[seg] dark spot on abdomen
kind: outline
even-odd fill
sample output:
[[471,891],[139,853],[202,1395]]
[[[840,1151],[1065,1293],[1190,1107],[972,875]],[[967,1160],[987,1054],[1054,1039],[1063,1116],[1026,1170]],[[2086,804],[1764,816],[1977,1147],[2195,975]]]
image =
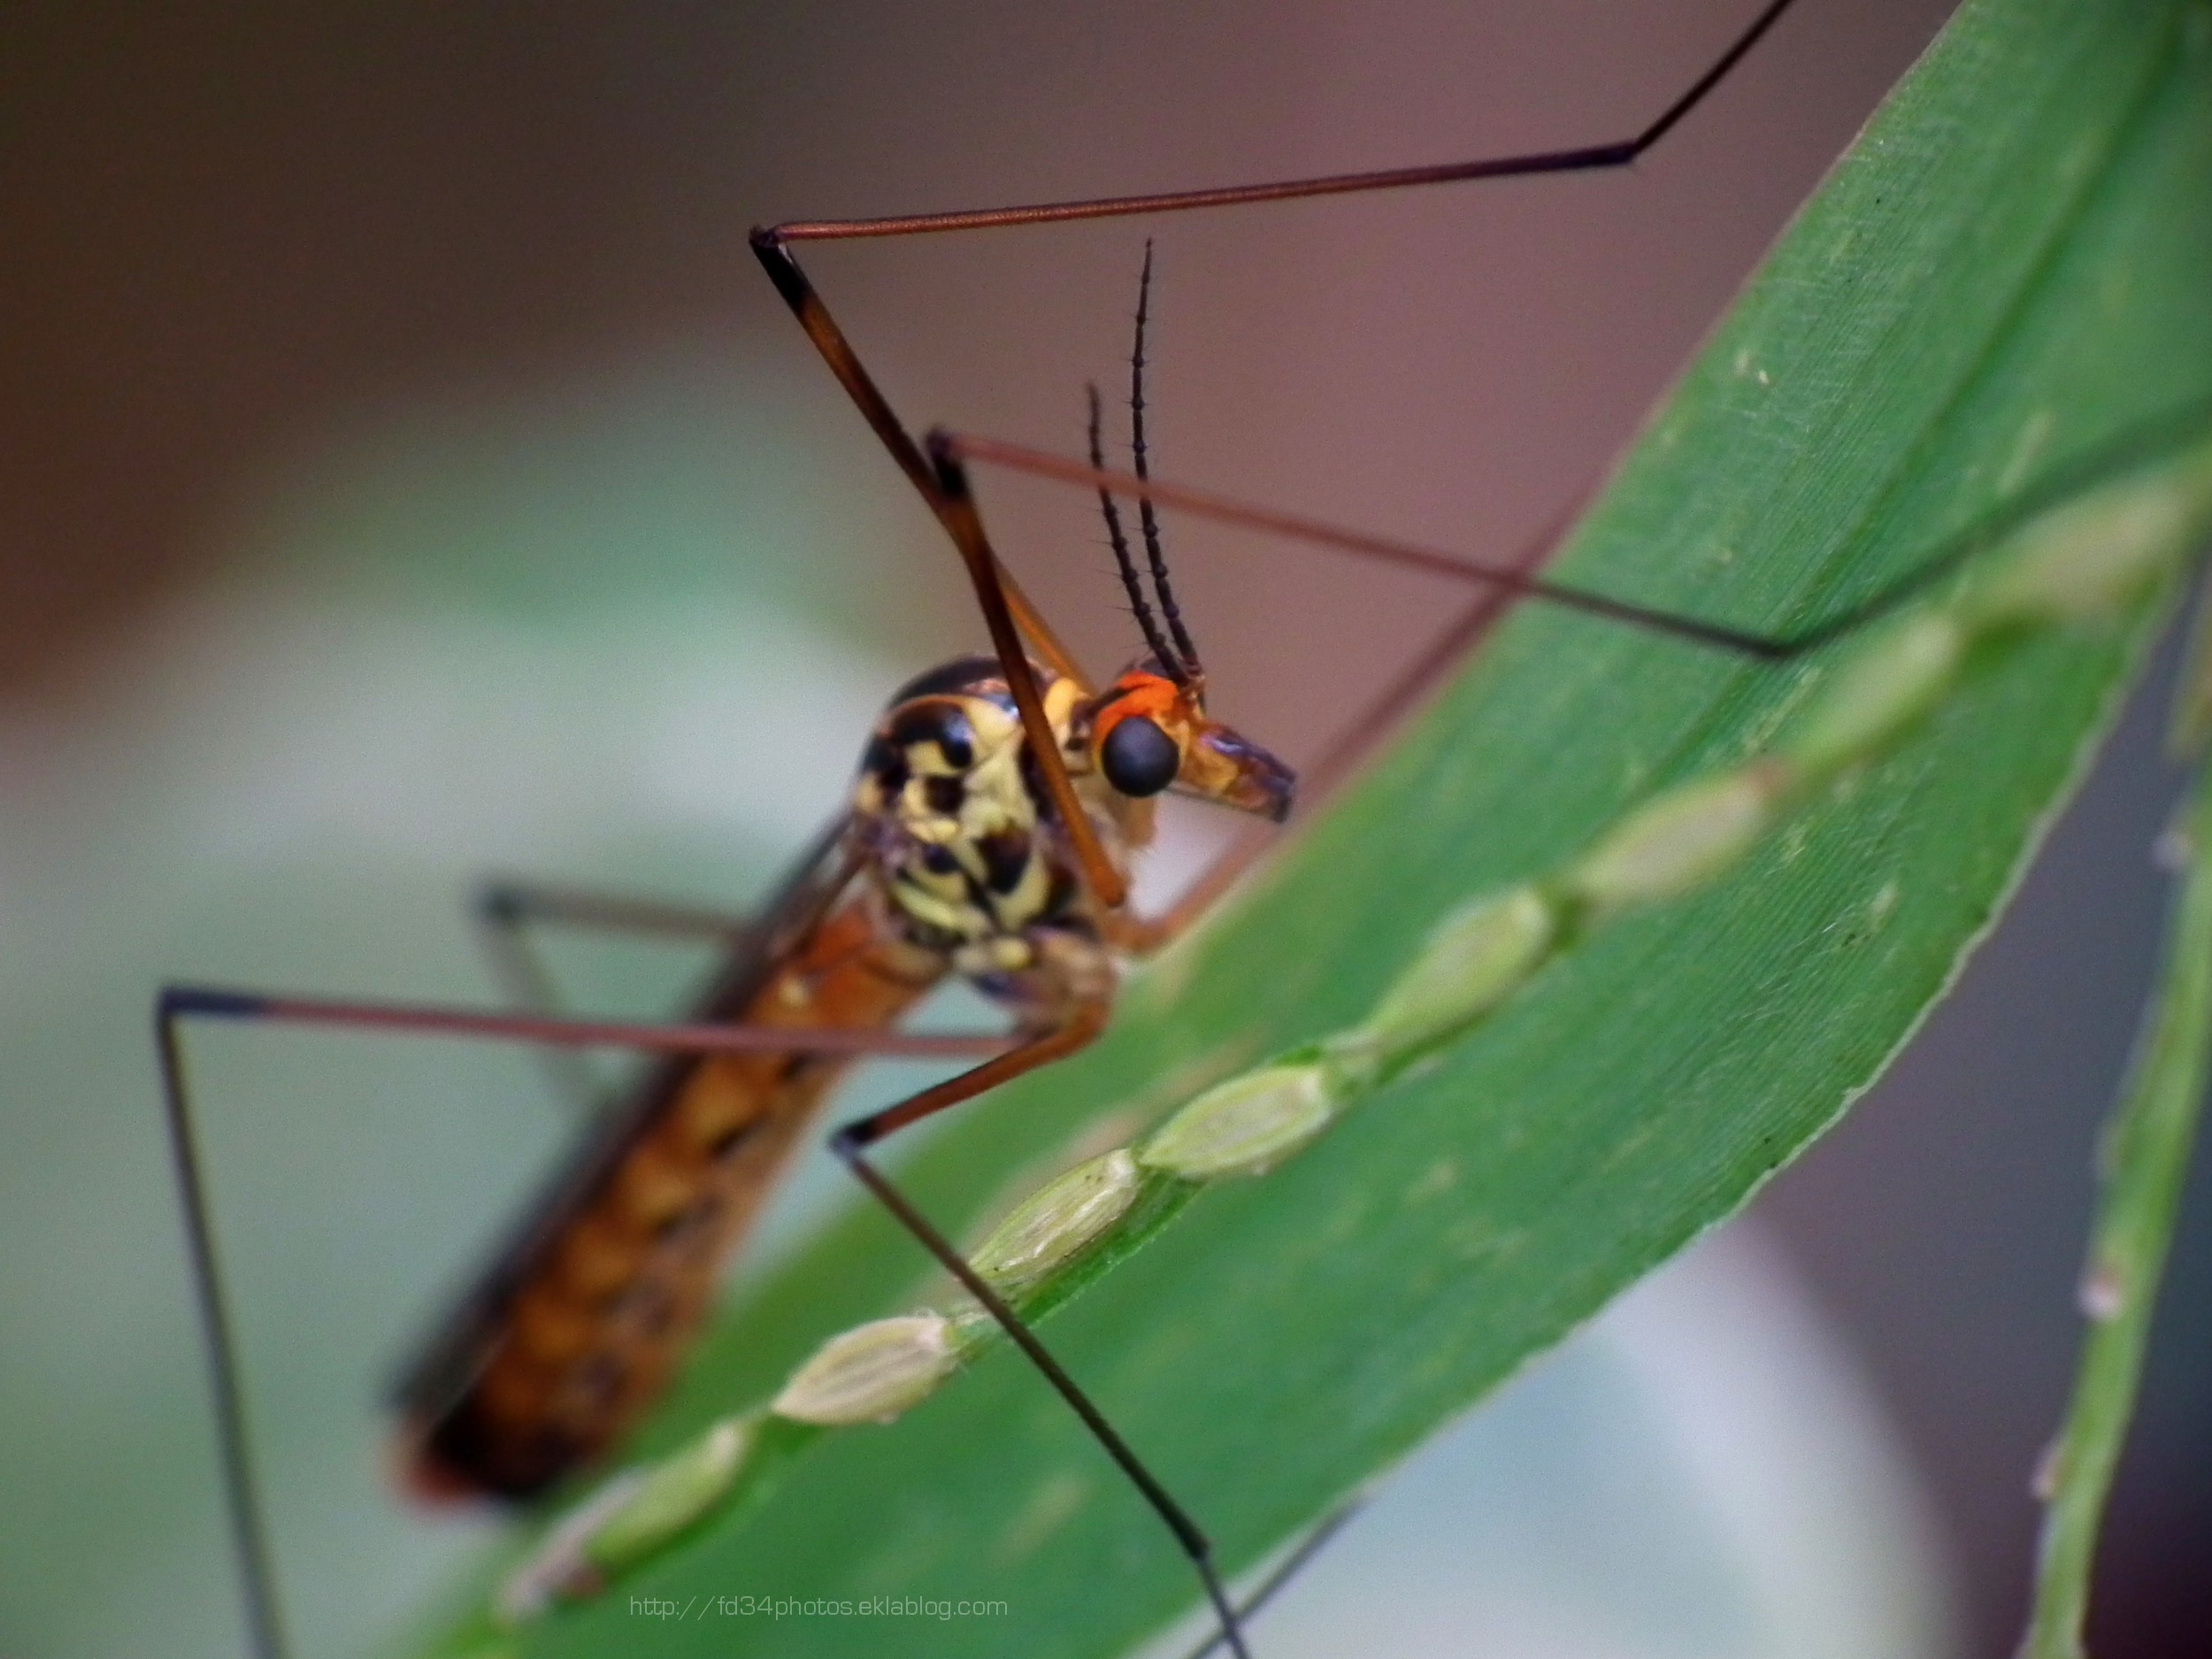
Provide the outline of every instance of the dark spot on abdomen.
[[707,1143],[706,1150],[710,1157],[718,1161],[733,1156],[749,1140],[761,1121],[757,1117],[732,1125],[718,1133]]
[[655,1242],[664,1245],[683,1238],[710,1223],[720,1210],[719,1200],[711,1195],[702,1195],[658,1220],[652,1228]]

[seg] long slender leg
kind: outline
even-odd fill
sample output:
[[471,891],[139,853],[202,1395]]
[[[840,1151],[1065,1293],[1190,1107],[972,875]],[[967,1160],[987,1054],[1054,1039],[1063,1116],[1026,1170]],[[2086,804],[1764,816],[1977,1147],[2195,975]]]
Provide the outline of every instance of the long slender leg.
[[[1793,648],[1754,634],[1548,582],[1532,572],[1561,534],[1557,526],[1509,565],[1475,564],[1444,553],[1371,536],[1148,478],[1083,465],[1012,444],[936,430],[926,440],[946,520],[975,580],[978,595],[995,638],[1012,635],[1012,623],[992,584],[999,568],[982,526],[964,464],[973,458],[1180,507],[1208,516],[1473,583],[1483,595],[1453,631],[1463,641],[1442,654],[1430,653],[1385,698],[1409,705],[1505,606],[1517,597],[1539,597],[1617,620],[1630,620],[1701,643],[1752,657],[1787,656]],[[1008,664],[1008,675],[1039,765],[1091,887],[1110,910],[1120,908],[1127,885],[1108,862],[1079,803],[1025,664]],[[1194,901],[1162,933],[1157,925],[1129,922],[1118,930],[1118,942],[1140,949],[1162,943],[1202,908]],[[1256,849],[1232,849],[1236,862],[1201,890],[1209,900],[1254,856]],[[1366,740],[1355,738],[1359,749],[1343,762],[1348,767],[1364,749]]]
[[198,986],[165,987],[155,1004],[155,1034],[169,1142],[203,1331],[227,1516],[238,1563],[250,1643],[257,1659],[285,1659],[289,1655],[261,1491],[253,1462],[245,1392],[184,1063],[182,1022],[196,1017],[312,1025],[580,1047],[616,1047],[670,1056],[772,1052],[949,1057],[1003,1053],[1005,1037],[915,1034],[883,1030],[799,1029],[736,1025],[649,1024],[569,1018],[552,1015],[287,996]]
[[1037,753],[1091,887],[1111,909],[1119,904],[1125,885],[1108,864],[1079,810],[1047,726],[1020,641],[1025,637],[1057,672],[1079,679],[1071,658],[992,554],[961,480],[916,444],[790,250],[798,242],[886,237],[1201,209],[1480,179],[1608,169],[1629,165],[1663,138],[1708,96],[1778,19],[1793,0],[1772,0],[1686,91],[1632,137],[1606,143],[1403,169],[1163,194],[872,219],[788,222],[752,231],[750,245],[781,297],[888,453],[950,534],[971,575],[1033,752]]
[[[1266,1577],[1238,1609],[1240,1621],[1247,1624],[1274,1598],[1276,1594],[1302,1571],[1364,1508],[1365,1498],[1356,1497],[1339,1506],[1314,1527]],[[1187,1655],[1185,1659],[1207,1659],[1223,1644],[1224,1635],[1217,1631]]]
[[[1432,695],[1509,606],[1513,595],[1494,586],[1472,599],[1441,634],[1355,717],[1317,761],[1301,772],[1300,795],[1309,802],[1327,798],[1392,735],[1398,725]],[[1247,825],[1168,908],[1156,918],[1129,918],[1119,943],[1140,956],[1164,948],[1205,915],[1263,852],[1277,843],[1280,832],[1273,826]],[[1512,571],[1532,571],[1546,561],[1579,511],[1579,502],[1502,567]]]
[[[477,890],[472,908],[480,943],[496,983],[509,1002],[526,1011],[554,1016],[565,1011],[549,967],[534,941],[534,929],[549,926],[723,944],[733,950],[743,949],[758,931],[757,920],[716,911],[520,879],[496,877],[485,880]],[[588,1116],[600,1106],[603,1089],[588,1058],[572,1048],[547,1047],[541,1051],[555,1095],[578,1117]]]
[[864,1156],[867,1148],[887,1135],[1023,1074],[1064,1057],[1090,1043],[1104,1027],[1107,1010],[1102,1003],[1079,1009],[1065,1025],[969,1071],[839,1129],[830,1141],[833,1150],[868,1189],[980,1305],[1058,1393],[1169,1529],[1198,1574],[1220,1624],[1221,1636],[1237,1659],[1248,1659],[1239,1617],[1213,1565],[1210,1542],[1017,1313],[972,1267],[950,1240]]
[[1710,92],[1775,23],[1793,0],[1773,0],[1686,91],[1633,137],[1608,143],[1407,169],[1166,194],[876,219],[795,222],[755,229],[750,239],[755,254],[807,335],[885,447],[951,536],[967,567],[1028,736],[1093,891],[1111,909],[1125,896],[1125,884],[1108,863],[1079,811],[1050,735],[1021,641],[1025,637],[1056,671],[1080,680],[1071,657],[992,554],[962,481],[916,444],[790,250],[796,242],[894,236],[1199,209],[1487,178],[1604,169],[1628,165],[1661,140]]
[[[1525,600],[1554,605],[1753,660],[1781,664],[1824,648],[1893,612],[2035,518],[2089,488],[2200,434],[2212,413],[2212,400],[2198,400],[2162,413],[2051,468],[1979,519],[1940,542],[1904,574],[1855,604],[1788,633],[1772,634],[1635,603],[1548,580],[1538,573],[1580,511],[1579,501],[1509,560],[1488,562],[1351,530],[1311,518],[992,439],[950,433],[933,433],[930,442],[951,471],[968,460],[995,465],[1107,494],[1131,495],[1222,522],[1471,584],[1480,595],[1444,634],[1378,697],[1302,780],[1302,798],[1323,796],[1347,778],[1396,724],[1436,687],[1509,603]],[[1271,831],[1239,837],[1165,914],[1128,923],[1117,941],[1141,953],[1166,944],[1208,908],[1274,839]]]
[[[1479,595],[1441,639],[1389,687],[1369,712],[1323,759],[1318,783],[1332,788],[1405,712],[1425,695],[1517,596],[1574,595],[1586,609],[1647,614],[1641,609],[1543,582],[1531,573],[1556,544],[1573,516],[1571,510],[1508,565],[1471,565],[1452,557],[1364,536],[1194,491],[987,440],[935,431],[926,440],[952,526],[972,572],[996,570],[965,471],[966,457],[993,461],[1064,480],[1085,480],[1106,500],[1115,491],[1178,504],[1203,503],[1196,510],[1247,525],[1458,577],[1476,585]],[[1139,954],[1159,948],[1180,933],[1271,843],[1264,834],[1240,837],[1166,914],[1157,918],[1118,918],[1114,942]],[[1106,864],[1074,794],[1057,746],[1048,735],[1031,744],[1091,884],[1111,910],[1125,897],[1125,883]],[[1671,630],[1705,643],[1759,641],[1756,636],[1652,611],[1674,625]],[[982,575],[978,588],[991,616]]]
[[1026,638],[1056,672],[1084,684],[1073,659],[1004,570],[988,544],[964,480],[948,476],[914,443],[799,265],[772,233],[756,231],[752,242],[756,254],[809,336],[879,437],[946,528],[965,565],[1029,741],[1091,887],[1110,909],[1120,903],[1126,886],[1103,854],[1066,776],[1023,644]]
[[894,1132],[1085,1047],[1104,1028],[1105,1007],[1085,1006],[1061,1028],[1009,1050],[1002,1037],[727,1025],[657,1025],[438,1006],[283,996],[204,986],[166,987],[157,1004],[157,1042],[189,1248],[201,1306],[228,1507],[257,1655],[263,1659],[286,1659],[260,1491],[252,1464],[241,1371],[224,1292],[183,1064],[180,1022],[193,1017],[258,1020],[588,1047],[612,1046],[666,1054],[801,1052],[936,1057],[989,1054],[983,1064],[840,1130],[831,1143],[838,1156],[995,1318],[1051,1383],[1165,1523],[1198,1571],[1233,1653],[1245,1659],[1237,1617],[1214,1570],[1206,1537],[1027,1327],[949,1241],[864,1156],[864,1148]]
[[1202,517],[1410,570],[1461,580],[1516,599],[1548,603],[1740,657],[1781,662],[1819,649],[1893,611],[2029,521],[2086,489],[2201,434],[2212,402],[2201,399],[2171,408],[2047,470],[1972,524],[1937,544],[1905,574],[1841,611],[1791,632],[1776,634],[1632,602],[1543,578],[1534,569],[1559,539],[1556,528],[1537,544],[1538,557],[1492,562],[1372,534],[1202,489],[1113,470],[998,439],[939,430],[927,439],[943,470],[956,472],[969,461],[997,465],[1082,488],[1146,499]]
[[891,237],[1179,211],[1488,179],[1615,169],[1631,165],[1660,142],[1713,90],[1776,23],[1794,0],[1771,0],[1717,58],[1661,113],[1630,138],[1596,144],[1413,167],[1149,195],[873,219],[788,222],[753,233],[757,244]]
[[603,1047],[669,1055],[799,1054],[856,1056],[956,1058],[1002,1054],[1010,1045],[1005,1035],[913,1033],[885,1029],[612,1020],[434,1004],[323,998],[196,986],[165,987],[157,1002],[157,1020],[165,1025],[185,1018],[206,1018],[365,1029],[585,1048]]
[[1028,746],[1091,891],[1109,911],[1119,907],[1126,895],[1126,881],[1109,859],[1073,788],[1019,639],[1002,583],[1002,571],[987,540],[964,471],[956,461],[935,449],[933,439],[932,459],[943,518],[971,574],[978,599],[1018,709]]
[[[1308,774],[1315,793],[1326,793],[1348,774],[1398,720],[1428,695],[1505,608],[1522,596],[1547,599],[1619,619],[1659,618],[1666,633],[1751,657],[1778,661],[1803,654],[1878,618],[2024,521],[2118,466],[2140,460],[2162,436],[2199,431],[2203,410],[2191,409],[2062,468],[1985,520],[1944,544],[1904,579],[1850,611],[1787,636],[1757,635],[1672,613],[1649,612],[1533,578],[1578,514],[1580,503],[1503,565],[1486,566],[1320,526],[1318,535],[1286,516],[1217,501],[1093,465],[1057,463],[1027,468],[1090,487],[1187,505],[1253,527],[1298,534],[1351,551],[1463,576],[1483,590],[1448,629],[1381,694]],[[876,1194],[996,1318],[1088,1423],[1150,1499],[1155,1492],[1097,1425],[1072,1382],[935,1229],[844,1142],[876,1124],[872,1118],[841,1134],[839,1151]],[[1134,923],[1125,941],[1141,949],[1164,944],[1204,910],[1272,838],[1265,831],[1233,845],[1166,914]],[[1312,1559],[1356,1509],[1350,1505],[1325,1520],[1269,1577],[1235,1616],[1240,1624]],[[964,455],[995,460],[982,441],[932,435],[943,471],[954,474]],[[1223,1628],[1188,1657],[1204,1659],[1225,1642],[1241,1655],[1239,1627],[1224,1616]],[[883,1116],[906,1123],[952,1102],[919,1098]],[[1192,1552],[1217,1610],[1225,1609],[1206,1559]],[[1185,1536],[1163,1492],[1154,1503],[1179,1540]]]
[[[1427,574],[1444,576],[1510,598],[1542,602],[1740,656],[1778,659],[1806,648],[1796,641],[1635,603],[1546,579],[1536,572],[1526,554],[1500,564],[1350,529],[1310,517],[1229,497],[1215,492],[1107,468],[991,437],[939,430],[927,439],[949,471],[973,462],[1147,500],[1196,516]],[[1555,546],[1570,514],[1536,543],[1536,564]]]
[[[779,293],[872,430],[926,503],[960,543],[962,537],[934,469],[903,425],[790,249],[794,242],[896,236],[1202,209],[1474,180],[1624,167],[1632,164],[1691,112],[1757,43],[1794,0],[1773,0],[1686,90],[1632,138],[1605,143],[1418,167],[1226,188],[1034,205],[865,219],[790,222],[753,229],[749,244]],[[1075,661],[1012,579],[1001,570],[996,578],[1018,628],[1056,672],[1080,680]]]
[[[772,232],[755,230],[751,244],[757,257],[804,331],[874,433],[932,510],[952,533],[953,527],[932,467],[874,381],[807,276]],[[1077,661],[1009,574],[1002,570],[995,575],[1008,609],[1022,634],[1055,672],[1081,683],[1083,677]]]
[[214,1409],[226,1502],[251,1650],[257,1659],[287,1659],[289,1651],[252,1454],[235,1340],[216,1250],[213,1225],[187,1090],[177,1019],[165,997],[157,1009],[156,1037],[170,1148],[199,1310]]
[[757,918],[566,886],[506,877],[487,879],[478,890],[474,910],[486,923],[512,933],[534,924],[634,934],[647,934],[738,944],[752,937],[760,925]]

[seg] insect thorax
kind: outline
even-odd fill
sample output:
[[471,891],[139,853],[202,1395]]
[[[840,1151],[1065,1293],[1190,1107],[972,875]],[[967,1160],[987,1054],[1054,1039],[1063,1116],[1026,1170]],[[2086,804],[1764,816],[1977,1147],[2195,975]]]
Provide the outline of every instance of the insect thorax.
[[[1020,723],[1016,705],[996,658],[968,657],[920,676],[895,695],[868,743],[854,792],[856,819],[875,880],[911,942],[943,953],[952,967],[996,993],[1030,1001],[1041,988],[1021,984],[1041,972],[1056,979],[1107,972],[1095,906],[1087,895]],[[1094,792],[1082,737],[1081,688],[1033,667],[1063,755],[1086,798]],[[1119,815],[1102,805],[1091,814],[1110,857],[1125,865],[1129,838]]]

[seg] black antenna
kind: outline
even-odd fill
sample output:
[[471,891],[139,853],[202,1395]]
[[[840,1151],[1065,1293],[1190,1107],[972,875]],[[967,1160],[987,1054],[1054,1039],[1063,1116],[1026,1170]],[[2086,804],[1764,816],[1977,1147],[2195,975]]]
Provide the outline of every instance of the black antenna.
[[[1173,677],[1188,684],[1202,679],[1203,669],[1191,637],[1181,618],[1171,588],[1153,503],[1149,497],[1140,497],[1140,523],[1148,552],[1150,572],[1161,610],[1175,641],[1181,671]],[[1132,359],[1131,421],[1133,468],[1138,478],[1149,482],[1148,450],[1144,425],[1143,377],[1145,365],[1145,341],[1154,245],[1148,238],[1141,272]]]
[[[1179,680],[1184,679],[1180,663],[1162,636],[1132,557],[1117,503],[1111,492],[1101,487],[1097,494],[1122,582],[1140,626],[1154,656]],[[1087,384],[1089,452],[1094,470],[1104,471],[1102,434],[1102,403],[1096,384]]]

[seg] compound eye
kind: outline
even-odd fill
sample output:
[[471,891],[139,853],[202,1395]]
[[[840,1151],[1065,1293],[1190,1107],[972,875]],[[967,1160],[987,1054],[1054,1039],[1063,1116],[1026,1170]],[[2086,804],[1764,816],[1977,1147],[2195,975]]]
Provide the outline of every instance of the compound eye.
[[1114,724],[1101,747],[1101,764],[1108,782],[1122,795],[1140,798],[1152,796],[1165,789],[1174,780],[1182,762],[1178,746],[1158,724],[1143,716],[1129,716]]

